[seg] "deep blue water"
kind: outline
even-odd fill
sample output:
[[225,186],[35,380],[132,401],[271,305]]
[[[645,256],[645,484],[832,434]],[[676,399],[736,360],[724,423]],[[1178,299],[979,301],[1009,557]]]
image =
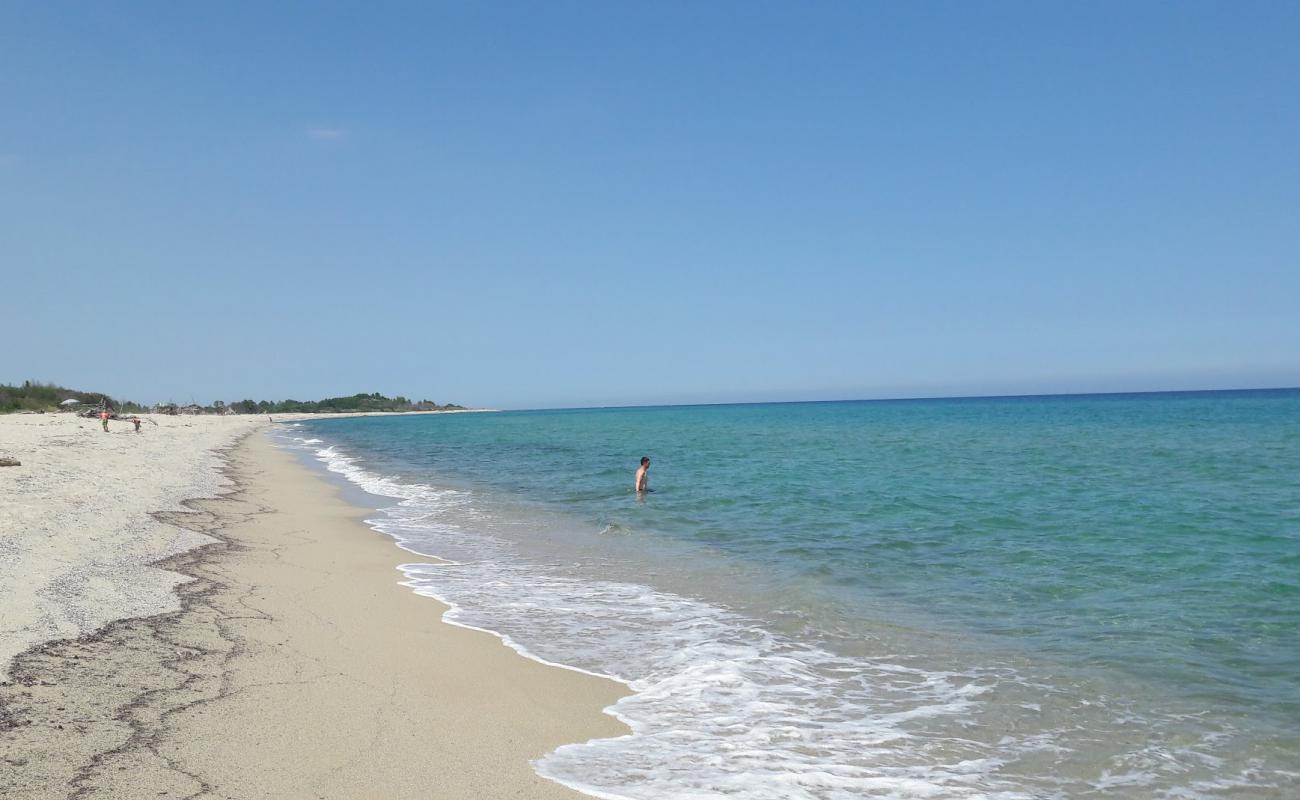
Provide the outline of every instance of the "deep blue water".
[[[1273,391],[601,409],[322,420],[293,431],[337,471],[381,497],[374,525],[415,551],[460,560],[460,568],[408,568],[413,589],[453,602],[458,621],[504,633],[532,655],[625,679],[637,693],[615,710],[639,730],[629,739],[564,748],[538,764],[542,774],[607,797],[1282,797],[1300,789],[1300,390]],[[651,456],[651,494],[639,499],[630,489],[639,456]]]

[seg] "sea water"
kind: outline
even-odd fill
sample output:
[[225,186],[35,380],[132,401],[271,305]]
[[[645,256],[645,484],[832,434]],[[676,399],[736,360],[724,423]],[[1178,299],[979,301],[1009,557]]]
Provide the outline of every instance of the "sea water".
[[[495,632],[530,657],[623,680],[631,693],[611,708],[632,734],[561,747],[534,764],[540,774],[600,798],[838,800],[845,798],[1243,798],[1300,796],[1300,390],[598,409],[320,420],[282,428],[283,438],[364,491],[376,511],[369,523],[407,549],[451,562],[405,564],[407,586],[453,605],[448,621]],[[642,454],[651,458],[651,494],[633,493],[633,473]]]

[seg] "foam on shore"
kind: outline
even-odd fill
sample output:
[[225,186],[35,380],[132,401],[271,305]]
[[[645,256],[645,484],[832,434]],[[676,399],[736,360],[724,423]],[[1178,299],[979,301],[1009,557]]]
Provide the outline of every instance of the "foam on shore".
[[1124,694],[1027,664],[1025,673],[1005,660],[922,656],[905,648],[850,656],[781,632],[759,619],[712,602],[628,580],[607,580],[557,550],[549,556],[523,552],[509,534],[543,535],[525,519],[502,520],[470,490],[387,474],[337,446],[320,447],[299,435],[293,445],[304,448],[330,470],[372,495],[397,501],[366,522],[412,553],[452,561],[402,565],[410,589],[451,606],[444,618],[453,624],[494,633],[515,650],[539,661],[618,679],[634,692],[607,710],[633,730],[626,736],[561,746],[534,763],[539,774],[594,796],[611,800],[747,797],[756,800],[846,800],[859,797],[1012,798],[1067,796],[1080,791],[1186,798],[1218,797],[1225,780],[1240,788],[1267,789],[1279,780],[1231,752],[1242,731],[1169,708],[1135,708]]
[[999,756],[976,743],[919,739],[911,732],[926,720],[959,721],[998,678],[975,670],[963,673],[927,671],[882,659],[850,659],[772,633],[754,621],[712,604],[632,583],[583,579],[513,559],[509,543],[457,521],[472,520],[472,495],[461,490],[404,482],[368,471],[357,460],[332,446],[313,450],[326,467],[370,493],[400,501],[367,523],[413,553],[438,558],[451,551],[476,556],[442,564],[413,563],[401,566],[411,589],[451,606],[443,619],[461,626],[494,633],[519,652],[541,662],[617,679],[635,692],[608,710],[634,731],[628,736],[563,746],[536,762],[539,774],[597,797],[616,799],[743,796],[760,800],[857,797],[867,792],[916,796],[1028,798],[996,777]]

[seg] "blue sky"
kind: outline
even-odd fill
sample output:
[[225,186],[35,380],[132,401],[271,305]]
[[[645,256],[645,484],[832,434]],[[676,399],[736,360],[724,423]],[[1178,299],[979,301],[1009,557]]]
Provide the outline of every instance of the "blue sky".
[[0,4],[0,256],[6,326],[0,380],[44,379],[148,401],[310,397],[374,391],[496,407],[1300,385],[1300,5],[1292,3],[556,3],[427,4]]

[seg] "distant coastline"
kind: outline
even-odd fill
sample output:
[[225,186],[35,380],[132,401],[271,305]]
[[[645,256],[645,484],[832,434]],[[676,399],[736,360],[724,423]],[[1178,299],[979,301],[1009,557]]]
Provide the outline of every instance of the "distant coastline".
[[0,413],[66,411],[87,414],[102,411],[131,414],[148,413],[172,415],[281,414],[321,413],[329,414],[438,412],[490,410],[486,409],[471,409],[455,403],[440,404],[428,399],[414,401],[402,396],[388,397],[380,393],[365,393],[307,401],[288,399],[275,401],[247,399],[229,402],[218,400],[206,405],[169,402],[146,405],[128,400],[116,400],[107,393],[82,391],[51,383],[34,382],[29,380],[20,385],[0,384]]

